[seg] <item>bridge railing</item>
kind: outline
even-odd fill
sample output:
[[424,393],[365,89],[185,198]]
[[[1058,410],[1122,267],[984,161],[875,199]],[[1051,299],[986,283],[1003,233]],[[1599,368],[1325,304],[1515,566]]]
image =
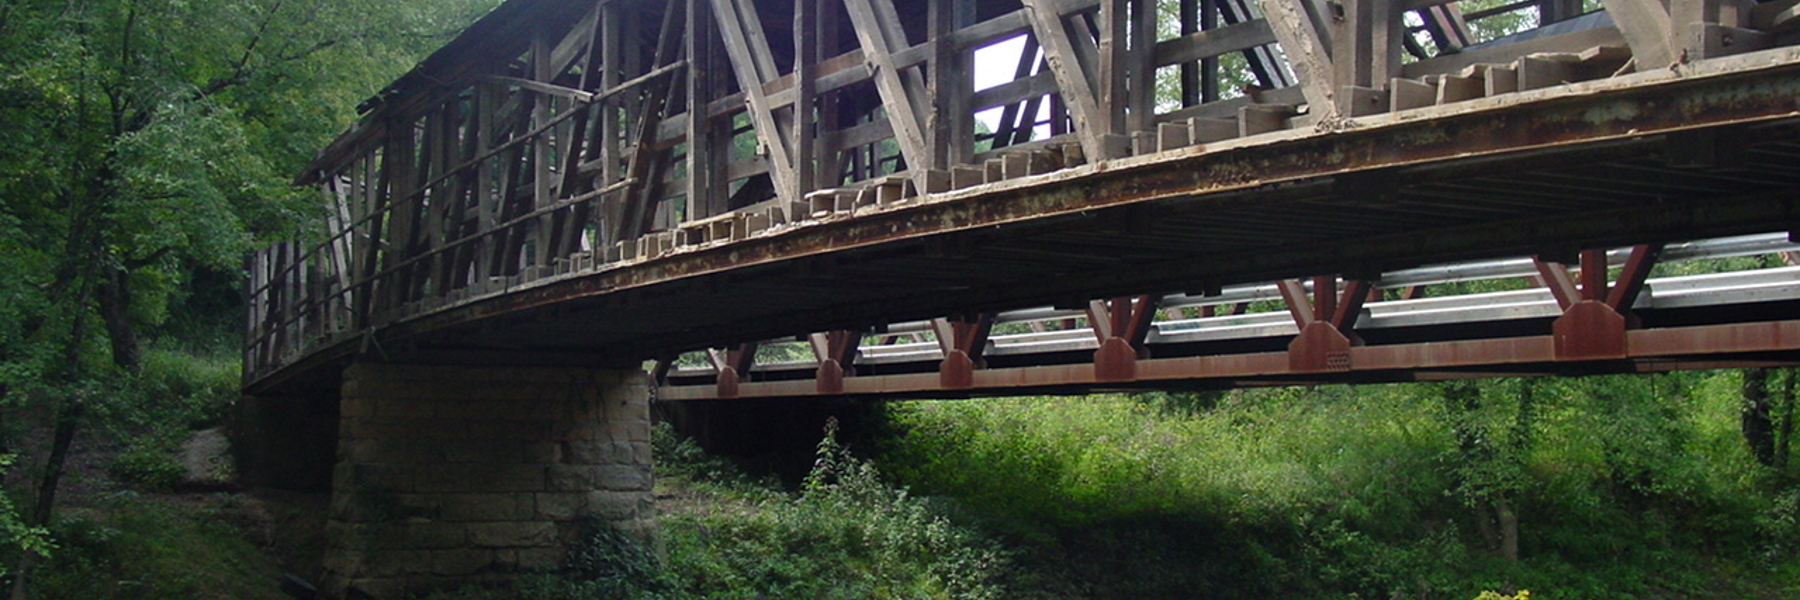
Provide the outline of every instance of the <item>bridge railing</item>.
[[1793,16],[1717,0],[1679,0],[1672,10],[1655,0],[1606,0],[1606,14],[1581,16],[1579,3],[1543,0],[1465,11],[1475,0],[1348,0],[802,0],[792,3],[755,0],[512,0],[373,100],[364,119],[320,154],[298,181],[319,188],[329,210],[319,239],[273,246],[250,258],[245,381],[254,381],[320,348],[349,343],[384,325],[556,279],[628,266],[689,248],[726,244],[803,225],[928,200],[933,194],[1138,155],[1254,144],[1258,135],[1294,129],[1328,134],[1355,117],[1507,94],[1766,46]]

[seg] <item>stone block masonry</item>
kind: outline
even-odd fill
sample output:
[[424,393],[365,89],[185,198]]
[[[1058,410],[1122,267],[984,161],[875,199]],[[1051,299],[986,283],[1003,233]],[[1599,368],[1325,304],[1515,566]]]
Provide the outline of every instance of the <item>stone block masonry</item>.
[[503,580],[519,573],[559,568],[585,524],[603,523],[648,540],[653,524],[648,378],[637,371],[569,368],[484,367],[359,363],[346,370],[341,396],[338,459],[333,475],[333,501],[327,533],[326,591],[339,598],[383,600],[469,584]]

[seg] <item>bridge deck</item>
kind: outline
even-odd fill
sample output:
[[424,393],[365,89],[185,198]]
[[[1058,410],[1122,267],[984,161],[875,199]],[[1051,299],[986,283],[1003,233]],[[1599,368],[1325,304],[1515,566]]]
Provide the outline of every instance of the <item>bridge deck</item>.
[[[1155,311],[1131,301],[1284,279],[1296,326],[1324,320],[1353,338],[1357,322],[1323,309],[1354,300],[1294,290],[1296,276],[1349,291],[1422,264],[1534,255],[1562,310],[1615,288],[1635,302],[1637,285],[1571,275],[1560,263],[1602,264],[1594,250],[1636,245],[1649,262],[1663,243],[1789,229],[1800,219],[1800,50],[1793,48],[1791,2],[1750,5],[1704,1],[1609,0],[1610,24],[1527,4],[1550,27],[1477,45],[1456,3],[1348,1],[1345,18],[1319,24],[1300,3],[1182,0],[1173,35],[1156,36],[1154,3],[1141,0],[680,2],[514,0],[402,81],[304,175],[336,208],[326,243],[277,246],[254,260],[246,385],[253,391],[333,378],[336,365],[357,353],[623,364],[713,347],[712,381],[666,392],[665,397],[988,390],[969,378],[996,380],[993,390],[1205,379],[1321,380],[1384,363],[1383,376],[1424,366],[1411,346],[1371,343],[1335,357],[1358,367],[1297,362],[1281,346],[1183,358],[1105,359],[978,374],[991,313],[1056,304],[1117,325],[1105,336],[1142,355]],[[1516,362],[1618,370],[1635,358],[1687,361],[1790,360],[1800,341],[1778,311],[1723,311],[1673,338],[1644,313],[1628,343],[1643,356],[1559,350],[1549,323],[1513,340],[1514,354],[1438,364],[1474,372]],[[969,365],[893,376],[856,384],[858,343],[873,328],[936,319],[936,339],[961,340]],[[815,340],[815,379],[755,385],[753,372],[748,343],[797,336]],[[1024,35],[1008,81],[976,91],[989,57]],[[1238,96],[1220,87],[1236,73],[1251,80]],[[1402,13],[1433,25],[1406,33]]]

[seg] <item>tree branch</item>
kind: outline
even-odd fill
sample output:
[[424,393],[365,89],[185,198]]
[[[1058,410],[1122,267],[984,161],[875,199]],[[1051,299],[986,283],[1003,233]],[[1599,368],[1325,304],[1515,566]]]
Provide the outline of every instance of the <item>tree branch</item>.
[[146,267],[157,262],[170,253],[175,249],[173,246],[164,246],[159,248],[146,257],[124,261],[123,265],[126,270],[134,270]]

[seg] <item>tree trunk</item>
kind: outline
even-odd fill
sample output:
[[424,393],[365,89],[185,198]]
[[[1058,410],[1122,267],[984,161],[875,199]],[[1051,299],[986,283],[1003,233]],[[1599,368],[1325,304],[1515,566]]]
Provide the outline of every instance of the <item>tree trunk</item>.
[[1796,396],[1796,379],[1800,374],[1791,369],[1785,369],[1781,372],[1784,376],[1778,404],[1781,411],[1781,415],[1775,436],[1773,466],[1784,474],[1790,462],[1790,449],[1796,413]]
[[[59,486],[82,414],[82,408],[77,398],[67,398],[59,410],[50,453],[30,517],[32,526],[46,527],[51,519]],[[11,591],[12,600],[28,600],[29,596],[27,588],[35,562],[33,552],[21,552]]]
[[129,315],[131,299],[129,273],[124,267],[110,266],[104,269],[104,275],[97,287],[96,293],[100,313],[110,339],[113,364],[128,373],[136,373],[141,362],[142,351]]
[[1481,536],[1484,546],[1491,552],[1499,553],[1502,545],[1502,540],[1496,525],[1496,520],[1492,514],[1492,507],[1484,503],[1478,503],[1473,509],[1478,534]]
[[1741,422],[1741,434],[1754,458],[1762,465],[1769,466],[1774,465],[1774,429],[1771,414],[1771,405],[1768,390],[1768,370],[1763,368],[1750,368],[1743,371]]
[[1495,511],[1497,516],[1500,540],[1500,554],[1502,558],[1510,562],[1517,562],[1519,558],[1519,535],[1517,514],[1508,500],[1500,500],[1495,503]]

